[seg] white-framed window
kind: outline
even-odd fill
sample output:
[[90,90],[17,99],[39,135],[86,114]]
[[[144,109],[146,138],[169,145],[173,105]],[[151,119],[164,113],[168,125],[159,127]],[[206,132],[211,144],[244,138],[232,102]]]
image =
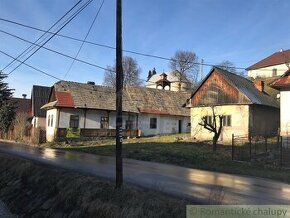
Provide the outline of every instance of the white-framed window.
[[50,124],[50,117],[52,116],[48,115],[48,119],[47,123],[48,121],[47,125],[49,128]]
[[211,116],[205,116],[205,119],[206,123],[211,124],[209,125],[213,124],[213,117]]
[[50,124],[51,128],[53,125],[53,123],[54,119],[53,121],[54,116],[52,115],[51,114],[51,119]]
[[223,126],[231,126],[231,115],[224,115],[223,118]]
[[109,127],[109,117],[105,116],[107,117],[101,117],[100,126],[101,129],[108,129]]

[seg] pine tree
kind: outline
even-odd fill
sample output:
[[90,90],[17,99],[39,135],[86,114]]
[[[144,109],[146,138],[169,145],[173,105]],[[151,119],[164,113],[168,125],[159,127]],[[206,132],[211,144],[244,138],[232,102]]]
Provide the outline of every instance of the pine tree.
[[4,73],[0,71],[0,132],[7,132],[14,118],[15,114],[15,108],[14,103],[10,100],[12,97],[13,93],[13,89],[9,89],[8,84],[3,81],[7,78],[7,75],[3,74]]

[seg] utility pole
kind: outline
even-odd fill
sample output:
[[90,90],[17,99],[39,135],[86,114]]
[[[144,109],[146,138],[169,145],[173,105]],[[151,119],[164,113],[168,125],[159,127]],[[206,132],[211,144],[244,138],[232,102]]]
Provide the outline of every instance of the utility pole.
[[203,65],[204,61],[205,60],[201,59],[200,72],[201,80],[203,80]]
[[116,0],[116,188],[121,188],[121,187],[123,183],[123,174],[122,151],[123,133],[122,130],[122,104],[123,82],[123,78],[122,55],[122,0]]

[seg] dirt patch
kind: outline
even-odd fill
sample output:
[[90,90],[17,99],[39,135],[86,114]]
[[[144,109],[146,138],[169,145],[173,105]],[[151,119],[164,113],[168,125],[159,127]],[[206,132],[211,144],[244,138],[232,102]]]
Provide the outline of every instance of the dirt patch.
[[13,214],[17,214],[20,217],[115,217],[185,217],[185,205],[190,203],[183,200],[177,199],[158,193],[131,186],[125,185],[121,190],[116,190],[113,183],[99,178],[84,175],[64,170],[59,170],[42,165],[33,163],[23,159],[16,158],[6,155],[0,154],[0,199],[3,200]]

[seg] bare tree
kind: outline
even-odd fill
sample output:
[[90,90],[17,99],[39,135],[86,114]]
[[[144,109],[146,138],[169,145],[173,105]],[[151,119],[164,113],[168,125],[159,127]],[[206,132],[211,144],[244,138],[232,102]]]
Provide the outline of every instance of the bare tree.
[[212,116],[204,116],[201,118],[201,122],[198,124],[200,125],[211,132],[214,133],[213,140],[213,151],[215,154],[217,146],[217,142],[220,136],[222,130],[223,124],[223,115],[217,115],[215,112],[214,107],[212,107]]
[[14,119],[12,124],[13,126],[14,139],[16,140],[23,141],[24,139],[25,132],[26,128],[28,125],[27,118],[28,120],[28,115],[25,113],[16,113],[16,115]]
[[[139,77],[140,77],[140,74],[141,70],[138,66],[138,64],[136,60],[131,57],[125,57],[127,56],[123,57],[123,68],[124,80],[123,82],[125,87],[126,85],[133,86],[140,86],[142,83]],[[115,65],[113,66],[107,66],[107,68],[105,71],[103,85],[114,87],[116,86],[116,69]]]
[[178,50],[171,59],[169,63],[169,66],[171,70],[175,72],[178,77],[180,85],[179,86],[180,88],[181,82],[189,82],[194,85],[197,83],[197,80],[199,68],[198,59],[197,55],[193,52],[189,51]]
[[225,70],[238,75],[243,76],[245,75],[245,71],[238,71],[237,68],[234,63],[228,60],[225,60],[221,62],[222,63],[217,64],[217,68],[218,67]]

